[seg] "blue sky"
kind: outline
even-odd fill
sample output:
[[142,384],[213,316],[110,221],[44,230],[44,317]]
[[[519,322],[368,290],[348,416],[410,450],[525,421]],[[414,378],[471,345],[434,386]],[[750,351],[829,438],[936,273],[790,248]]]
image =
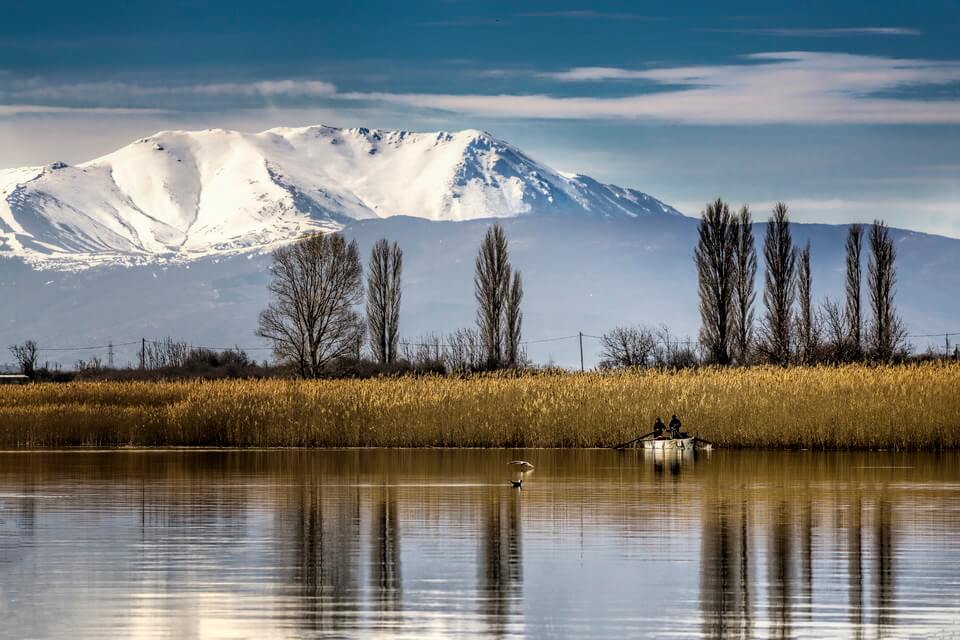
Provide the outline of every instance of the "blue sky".
[[0,166],[84,161],[159,129],[221,127],[260,130],[280,125],[324,124],[426,130],[482,127],[555,167],[642,189],[692,214],[718,194],[737,204],[747,201],[760,216],[775,199],[788,201],[797,220],[835,222],[884,218],[895,225],[960,237],[960,2],[683,2],[507,2],[440,0],[424,2],[77,2],[5,3],[0,29]]

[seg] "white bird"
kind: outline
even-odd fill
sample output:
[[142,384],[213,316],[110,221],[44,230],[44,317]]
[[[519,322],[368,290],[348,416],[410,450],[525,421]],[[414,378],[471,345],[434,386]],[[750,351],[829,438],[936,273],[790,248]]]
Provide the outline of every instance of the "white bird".
[[525,473],[534,469],[534,466],[530,463],[524,460],[515,460],[508,463],[508,464],[517,466],[521,473]]

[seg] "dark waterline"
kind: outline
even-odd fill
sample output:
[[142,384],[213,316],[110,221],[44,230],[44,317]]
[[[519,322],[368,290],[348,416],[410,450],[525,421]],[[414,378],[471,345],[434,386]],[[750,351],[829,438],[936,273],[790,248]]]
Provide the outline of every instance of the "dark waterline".
[[[833,453],[716,451],[696,456],[590,450],[303,450],[235,451],[0,452],[0,637],[411,637],[874,637],[960,636],[960,454]],[[520,456],[536,465],[520,490],[511,488],[508,461]]]

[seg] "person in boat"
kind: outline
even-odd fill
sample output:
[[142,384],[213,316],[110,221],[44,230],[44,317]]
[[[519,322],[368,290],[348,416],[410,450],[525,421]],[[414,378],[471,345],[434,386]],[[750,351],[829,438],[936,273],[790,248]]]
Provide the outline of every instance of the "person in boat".
[[669,424],[671,434],[671,438],[681,438],[681,428],[682,424],[678,417],[674,414]]
[[658,415],[653,426],[653,435],[655,439],[662,437],[663,433],[665,429],[665,425],[659,416]]

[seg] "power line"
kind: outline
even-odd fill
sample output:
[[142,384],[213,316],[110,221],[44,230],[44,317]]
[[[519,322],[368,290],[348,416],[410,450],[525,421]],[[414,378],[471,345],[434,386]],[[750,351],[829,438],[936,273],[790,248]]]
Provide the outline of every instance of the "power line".
[[[111,351],[115,348],[141,344],[140,340],[125,342],[98,345],[43,347],[37,349],[38,352],[65,352],[103,350]],[[605,336],[583,333],[579,334],[524,340],[519,343],[525,345],[549,343],[588,338],[598,340],[603,340]],[[181,343],[186,344],[193,349],[203,349],[213,351],[231,351],[235,350],[252,351],[270,351],[273,347],[265,346],[247,346],[235,345],[227,347]],[[399,341],[399,345],[409,347],[451,348],[457,345],[445,342],[421,342]],[[960,335],[960,331],[905,335],[904,338],[947,338]],[[676,346],[693,344],[691,339],[674,341],[658,339],[657,343]],[[162,340],[145,339],[143,342],[156,346],[167,344]]]
[[115,343],[104,345],[73,347],[38,348],[37,351],[46,352],[83,351],[87,350],[108,349],[119,346],[127,346],[140,343],[138,341],[131,341],[133,342]]
[[948,336],[953,336],[960,335],[960,332],[941,332],[939,333],[909,335],[903,336],[906,338],[917,338],[936,337],[938,338]]

